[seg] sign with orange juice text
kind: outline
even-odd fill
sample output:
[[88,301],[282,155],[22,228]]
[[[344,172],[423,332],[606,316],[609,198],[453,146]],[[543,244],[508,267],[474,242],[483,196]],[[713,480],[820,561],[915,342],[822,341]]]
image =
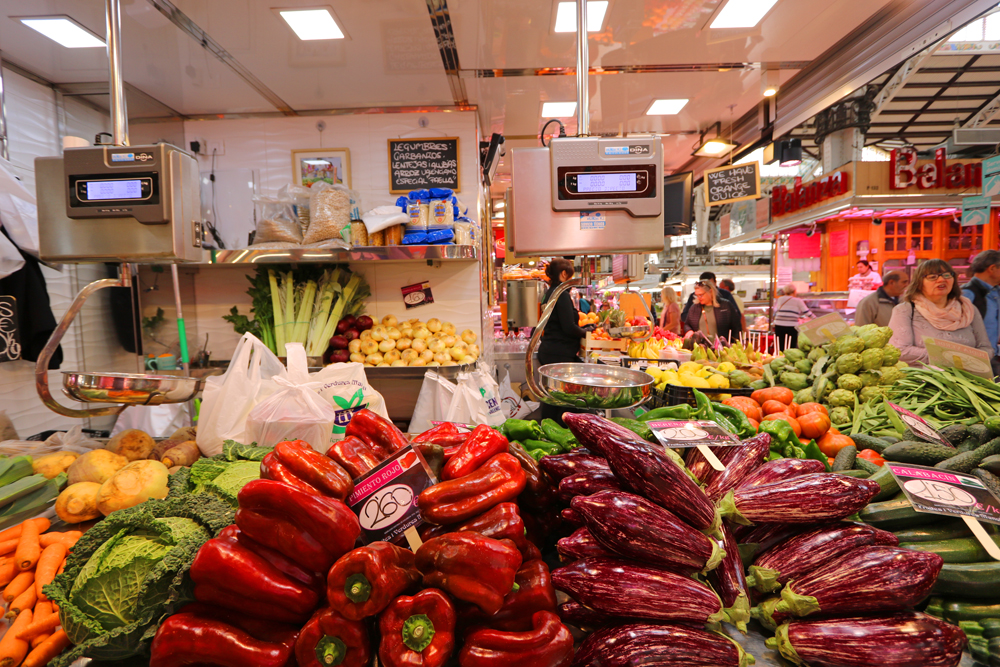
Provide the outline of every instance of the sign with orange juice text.
[[408,541],[405,533],[423,523],[417,503],[417,499],[422,491],[437,483],[425,460],[413,446],[409,445],[399,451],[363,476],[355,480],[355,488],[346,503],[358,517],[362,530],[361,538],[366,544],[376,541],[388,541],[404,547]]
[[954,368],[987,378],[993,379],[990,355],[984,351],[964,345],[929,337],[922,337],[928,353],[928,360],[930,365],[946,368]]
[[704,171],[706,202],[708,207],[729,203],[760,198],[761,192],[759,162],[750,162],[745,164],[725,166]]
[[827,341],[831,342],[835,341],[841,337],[850,333],[850,327],[839,313],[832,313],[830,314],[816,318],[800,325],[797,328],[799,332],[806,335],[812,343],[817,344],[821,341]]

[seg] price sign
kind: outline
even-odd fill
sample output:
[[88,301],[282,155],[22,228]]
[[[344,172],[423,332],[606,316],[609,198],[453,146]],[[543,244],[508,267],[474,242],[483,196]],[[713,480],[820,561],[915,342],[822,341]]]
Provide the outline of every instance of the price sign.
[[672,448],[685,448],[696,447],[714,469],[721,471],[726,468],[712,451],[711,447],[739,445],[741,441],[737,436],[729,432],[714,422],[710,421],[662,421],[658,420],[646,423],[662,445]]
[[416,528],[423,523],[417,503],[419,494],[437,482],[425,460],[413,446],[408,445],[365,475],[355,480],[355,488],[346,503],[358,517],[362,529],[361,538],[366,544],[376,541],[385,541],[403,545],[409,543],[415,551],[412,540],[416,539],[419,547],[419,539],[416,535]]
[[979,349],[951,342],[929,337],[923,337],[924,344],[928,352],[929,364],[934,366],[955,368],[961,370],[990,379],[993,377],[989,354]]
[[926,440],[935,442],[950,447],[954,447],[949,441],[942,436],[927,422],[916,414],[888,401],[888,405],[898,414],[905,425],[911,430]]
[[423,282],[402,287],[401,290],[405,308],[409,309],[433,303],[434,301],[429,282]]
[[816,318],[800,325],[797,328],[799,332],[804,334],[812,341],[816,342],[822,339],[832,342],[850,333],[850,327],[839,313],[831,313],[831,314]]

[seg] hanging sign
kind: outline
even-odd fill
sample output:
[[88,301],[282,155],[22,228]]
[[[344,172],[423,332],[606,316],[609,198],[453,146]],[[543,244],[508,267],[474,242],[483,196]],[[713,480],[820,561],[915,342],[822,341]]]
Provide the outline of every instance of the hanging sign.
[[753,162],[744,164],[727,166],[704,171],[706,203],[709,207],[728,203],[761,198],[759,163]]
[[443,138],[422,138],[388,139],[389,175],[391,194],[404,194],[416,189],[445,188],[460,191],[459,168],[459,137],[445,137]]
[[991,197],[1000,195],[1000,156],[995,156],[982,161],[982,176],[983,182],[982,195]]
[[914,413],[891,402],[887,402],[888,406],[897,413],[906,427],[924,439],[930,442],[935,442],[950,447],[954,447],[949,441],[942,436],[927,422],[922,418]]
[[15,361],[21,359],[21,346],[19,340],[19,331],[16,298],[12,296],[0,296],[0,362]]
[[850,333],[850,327],[839,313],[832,313],[827,315],[813,319],[805,323],[798,325],[797,330],[808,337],[810,341],[817,342],[822,338],[831,342],[835,341],[841,337]]
[[992,197],[988,195],[981,196],[970,196],[962,197],[962,211],[961,226],[979,226],[984,225],[989,221],[990,213],[990,209]]
[[354,481],[355,487],[346,503],[358,517],[362,529],[361,536],[363,542],[386,541],[404,545],[415,530],[423,521],[416,501],[422,491],[436,483],[435,478],[421,455],[412,445],[408,445],[367,473]]
[[928,360],[930,365],[948,368],[954,368],[990,379],[993,378],[990,355],[982,350],[959,344],[929,337],[922,337],[928,353]]

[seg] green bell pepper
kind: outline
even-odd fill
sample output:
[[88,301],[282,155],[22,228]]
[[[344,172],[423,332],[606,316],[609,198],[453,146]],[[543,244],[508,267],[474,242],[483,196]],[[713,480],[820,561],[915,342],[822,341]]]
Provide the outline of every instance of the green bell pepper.
[[533,450],[529,450],[529,455],[537,461],[539,461],[545,456],[550,454],[542,449],[535,449]]
[[528,439],[523,442],[523,446],[531,453],[537,450],[541,450],[547,454],[558,454],[564,452],[565,450],[559,443],[547,441]]
[[690,421],[693,417],[694,409],[689,404],[679,404],[681,405],[668,406],[654,409],[647,412],[639,417],[639,421],[646,423],[653,421],[663,420],[672,421]]
[[501,426],[501,431],[509,441],[514,440],[521,442],[528,440],[541,440],[545,438],[545,435],[537,422],[530,420],[511,419],[506,420]]
[[575,437],[569,429],[561,427],[552,419],[543,419],[540,426],[546,440],[558,443],[566,452],[580,445]]
[[768,433],[771,437],[770,450],[784,453],[787,447],[794,446],[800,446],[801,443],[788,422],[780,420],[762,421],[759,428],[761,432]]
[[772,461],[784,458],[779,452],[773,450],[768,454],[767,461]]
[[722,404],[717,404],[713,406],[717,416],[722,416],[735,427],[735,432],[742,439],[750,438],[756,435],[756,431],[750,423],[749,418],[741,411],[734,407]]
[[650,427],[643,422],[635,419],[613,417],[609,420],[631,431],[643,439],[652,442],[657,442],[654,434]]
[[831,472],[831,467],[829,463],[829,459],[820,449],[815,440],[810,440],[810,442],[802,447],[804,454],[799,458],[812,459],[817,460],[823,463],[827,472]]

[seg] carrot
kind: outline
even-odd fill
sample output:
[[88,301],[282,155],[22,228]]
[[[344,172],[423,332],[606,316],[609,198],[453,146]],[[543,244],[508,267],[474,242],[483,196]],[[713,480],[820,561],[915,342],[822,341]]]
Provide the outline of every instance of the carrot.
[[31,649],[35,648],[39,645],[43,643],[52,636],[52,633],[48,633],[46,634],[37,636],[29,641],[29,645]]
[[[43,667],[53,659],[68,648],[72,644],[64,630],[59,630],[53,634],[50,638],[31,652],[20,666],[23,667]],[[6,667],[1,661],[0,667]]]
[[67,549],[65,545],[61,543],[55,543],[45,548],[38,560],[35,579],[35,585],[38,598],[42,600],[47,599],[42,590],[44,586],[52,582],[59,568],[65,560]]
[[17,574],[4,590],[3,595],[3,599],[8,602],[11,602],[34,583],[34,571],[28,571]]
[[14,550],[15,551],[19,541],[19,538],[8,540],[0,542],[0,555],[13,554]]
[[39,620],[35,620],[20,632],[19,637],[24,640],[30,640],[40,635],[50,633],[60,626],[59,614],[51,614]]
[[39,535],[50,529],[51,523],[48,518],[34,518],[0,532],[0,542],[6,541],[19,538],[21,534],[24,525],[30,523],[37,526]]
[[39,532],[36,524],[25,522],[15,553],[15,563],[20,570],[24,571],[34,568],[40,556]]
[[37,593],[34,585],[30,585],[27,589],[11,602],[6,617],[8,620],[12,619],[22,611],[29,609],[33,609],[37,601]]
[[[82,535],[81,531],[69,531],[65,532],[51,532],[40,536],[39,541],[42,548],[46,548],[57,542],[65,544],[67,549],[71,548]],[[0,543],[1,548],[3,543]]]
[[33,612],[29,609],[20,613],[0,640],[0,667],[16,667],[22,663],[29,650],[29,643],[19,638],[19,633],[32,622]]
[[13,559],[7,559],[0,567],[0,586],[6,586],[13,580],[18,573],[16,566]]

